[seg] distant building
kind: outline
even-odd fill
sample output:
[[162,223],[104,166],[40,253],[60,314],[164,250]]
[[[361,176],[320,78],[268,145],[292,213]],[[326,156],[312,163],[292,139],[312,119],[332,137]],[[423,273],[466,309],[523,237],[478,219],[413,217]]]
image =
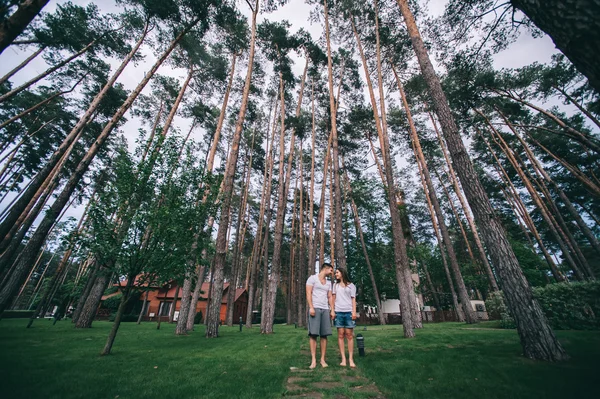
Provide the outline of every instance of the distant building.
[[[168,321],[172,306],[175,306],[174,320],[178,319],[181,304],[182,286],[178,289],[177,281],[173,280],[164,284],[154,286],[146,284],[140,284],[139,289],[138,300],[143,303],[147,293],[147,300],[142,313],[142,320],[149,321],[157,321],[159,317],[164,321]],[[245,288],[238,288],[235,293],[234,300],[233,320],[238,323],[240,316],[245,323],[248,303],[248,294]],[[196,307],[196,312],[202,312],[202,317],[206,317],[206,309],[208,301],[208,296],[210,292],[210,283],[206,282],[202,284],[199,300]],[[226,317],[227,307],[227,297],[230,287],[230,283],[225,283],[221,301],[220,318],[223,323]],[[106,309],[103,309],[101,304],[96,317],[103,318],[108,316]],[[118,294],[117,292],[103,296],[102,301]],[[126,281],[119,284],[115,284],[116,287],[124,287],[127,283]],[[178,296],[175,302],[175,294],[178,290]]]

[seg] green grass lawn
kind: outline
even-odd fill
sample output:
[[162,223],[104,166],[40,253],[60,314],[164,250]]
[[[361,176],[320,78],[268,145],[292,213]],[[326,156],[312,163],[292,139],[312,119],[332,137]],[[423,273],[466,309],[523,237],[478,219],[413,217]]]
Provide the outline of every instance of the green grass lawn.
[[[179,398],[256,398],[279,397],[286,392],[286,381],[290,374],[290,367],[307,367],[309,363],[306,331],[288,326],[275,326],[275,335],[261,336],[257,327],[239,332],[239,328],[222,327],[220,339],[204,339],[202,326],[188,336],[180,337],[173,335],[174,325],[162,324],[161,330],[155,330],[155,323],[123,323],[110,356],[99,356],[111,326],[109,322],[96,322],[91,330],[74,330],[70,321],[62,321],[53,327],[51,321],[37,320],[32,329],[25,329],[26,319],[0,321],[0,398]],[[357,331],[365,336],[367,356],[357,359],[360,374],[375,382],[386,398],[569,398],[600,397],[599,387],[600,332],[576,331],[559,331],[558,336],[573,359],[559,364],[533,362],[522,357],[517,335],[514,330],[470,329],[464,323],[427,324],[412,341],[403,339],[401,326],[368,327],[365,332],[360,326]],[[331,339],[328,351],[329,370],[317,369],[315,376],[336,371],[338,360],[336,340]]]

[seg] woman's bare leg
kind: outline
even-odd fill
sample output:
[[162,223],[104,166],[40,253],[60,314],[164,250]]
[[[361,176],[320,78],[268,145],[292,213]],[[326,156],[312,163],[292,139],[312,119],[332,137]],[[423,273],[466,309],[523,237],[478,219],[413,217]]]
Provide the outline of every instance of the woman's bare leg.
[[353,360],[353,350],[354,346],[353,335],[353,329],[349,328],[345,329],[345,335],[347,340],[348,346],[348,350],[349,354],[348,358],[350,367],[352,368],[356,367],[356,366]]
[[346,333],[345,334],[346,329],[344,328],[338,328],[338,344],[340,352],[341,357],[341,361],[340,366],[346,366],[346,362],[345,347],[344,341]]

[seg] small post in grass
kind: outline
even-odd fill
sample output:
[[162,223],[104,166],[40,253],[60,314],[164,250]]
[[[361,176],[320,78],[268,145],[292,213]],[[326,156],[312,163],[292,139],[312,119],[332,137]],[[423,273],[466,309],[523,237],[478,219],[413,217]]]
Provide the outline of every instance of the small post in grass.
[[242,317],[240,316],[239,320],[239,324],[240,330],[238,331],[242,332],[243,323],[242,321]]
[[359,333],[356,337],[357,343],[357,347],[359,352],[359,356],[365,356],[364,343],[364,339],[363,335]]

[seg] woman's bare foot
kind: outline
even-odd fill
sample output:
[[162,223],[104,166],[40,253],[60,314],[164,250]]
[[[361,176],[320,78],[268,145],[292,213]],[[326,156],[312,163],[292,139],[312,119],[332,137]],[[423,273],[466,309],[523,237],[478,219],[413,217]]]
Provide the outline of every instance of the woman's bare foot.
[[323,368],[329,367],[328,366],[328,364],[324,361],[322,359],[320,363]]
[[355,364],[351,359],[349,363],[351,368],[355,368],[356,366]]
[[316,361],[313,361],[309,367],[309,369],[313,369],[316,368]]
[[347,365],[346,360],[342,360],[342,363],[341,361],[340,366],[345,367]]

